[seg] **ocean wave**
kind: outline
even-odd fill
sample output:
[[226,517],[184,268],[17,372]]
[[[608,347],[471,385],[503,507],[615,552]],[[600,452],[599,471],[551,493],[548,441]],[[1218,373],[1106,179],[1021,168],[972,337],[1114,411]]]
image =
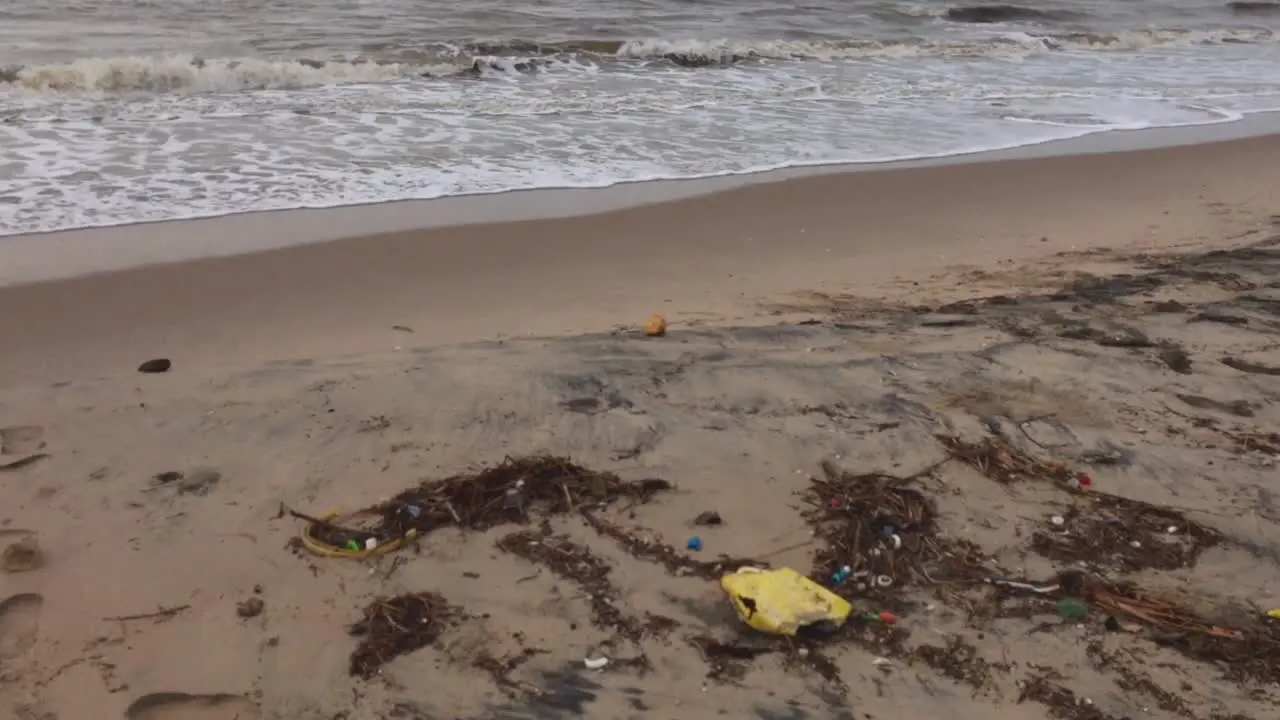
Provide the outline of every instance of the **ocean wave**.
[[1132,51],[1180,45],[1275,42],[1278,37],[1266,28],[1207,31],[1145,29],[1106,34],[1076,33],[1016,34],[969,41],[944,41],[924,39],[785,41],[680,40],[657,39],[564,41],[546,43],[521,40],[431,46],[425,49],[403,49],[380,57],[324,59],[199,58],[190,56],[82,58],[67,63],[0,68],[0,91],[76,94],[94,93],[111,94],[188,92],[232,92],[244,90],[287,89],[337,84],[393,82],[424,78],[481,77],[490,74],[530,73],[549,68],[611,63],[660,63],[691,68],[717,67],[752,61],[826,61],[904,57],[1008,57],[1048,52],[1087,51]]
[[1280,14],[1280,2],[1271,0],[1239,0],[1227,3],[1228,9],[1237,14],[1254,15]]
[[941,17],[956,22],[983,24],[1014,22],[1039,22],[1072,20],[1084,17],[1083,13],[1064,10],[1039,9],[1016,5],[1004,4],[992,4],[951,7],[940,13]]

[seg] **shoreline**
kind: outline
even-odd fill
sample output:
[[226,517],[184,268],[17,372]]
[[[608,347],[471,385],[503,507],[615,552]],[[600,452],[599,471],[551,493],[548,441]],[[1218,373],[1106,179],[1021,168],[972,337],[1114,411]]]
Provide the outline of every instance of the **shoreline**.
[[[678,326],[758,321],[764,304],[815,291],[926,300],[977,291],[963,268],[998,268],[1096,248],[1162,250],[1230,244],[1232,237],[1270,227],[1280,207],[1280,168],[1268,159],[1280,155],[1280,135],[1144,150],[821,174],[588,215],[420,229],[123,270],[0,288],[0,337],[12,339],[0,363],[0,387],[126,373],[150,357],[172,357],[178,366],[194,369],[289,358],[396,352],[404,348],[506,337],[559,336],[635,324],[657,311]],[[227,239],[224,231],[194,239],[195,224],[164,226],[188,231],[170,244]],[[257,217],[262,234],[290,226],[285,214]],[[98,242],[101,252],[115,252],[112,242]],[[314,234],[334,227],[309,223]]]
[[[1144,150],[1234,141],[1280,133],[1280,111],[1250,113],[1237,120],[1222,123],[1095,132],[1075,137],[1007,148],[910,159],[850,164],[836,162],[709,177],[646,180],[589,188],[534,188],[426,199],[391,200],[330,207],[253,211],[206,217],[152,221],[0,236],[0,287],[41,282],[141,267],[247,254],[374,235],[481,224],[560,219],[599,214],[715,194],[748,186],[786,182],[797,179],[852,173],[866,173]],[[169,238],[175,231],[195,235],[177,243]]]

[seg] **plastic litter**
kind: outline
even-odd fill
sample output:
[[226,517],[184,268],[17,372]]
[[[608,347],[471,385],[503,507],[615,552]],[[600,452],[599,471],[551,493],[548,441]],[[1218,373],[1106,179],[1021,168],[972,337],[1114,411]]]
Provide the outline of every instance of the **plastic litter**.
[[768,570],[748,567],[722,577],[721,584],[744,623],[761,632],[793,636],[803,627],[823,623],[836,627],[842,626],[852,611],[852,604],[791,568]]
[[692,551],[700,551],[703,546],[702,540],[697,536],[693,536],[688,539],[687,544],[687,548]]
[[1089,614],[1089,609],[1087,604],[1083,600],[1072,598],[1065,598],[1055,603],[1055,609],[1059,616],[1068,620],[1081,620],[1087,618]]
[[1280,608],[1276,608],[1278,609],[1273,609],[1269,610],[1266,614],[1270,617],[1280,619]]
[[840,568],[832,574],[830,583],[833,587],[841,584],[851,576],[853,572],[851,566],[845,565]]
[[594,670],[602,669],[608,665],[609,661],[608,657],[601,657],[597,658],[588,658],[584,659],[583,663],[586,668]]

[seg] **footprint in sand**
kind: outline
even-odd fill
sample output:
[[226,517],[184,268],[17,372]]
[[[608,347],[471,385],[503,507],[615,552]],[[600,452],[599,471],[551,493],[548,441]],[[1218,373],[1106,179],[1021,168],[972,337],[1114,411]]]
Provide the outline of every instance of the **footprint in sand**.
[[197,695],[175,692],[160,692],[143,696],[134,701],[125,711],[126,720],[259,720],[259,713],[257,705],[243,696],[227,694],[207,694]]
[[23,657],[33,649],[37,639],[40,613],[43,602],[43,597],[33,592],[11,596],[0,602],[0,666],[8,665],[10,661]]
[[0,428],[0,454],[15,455],[25,455],[33,453],[44,448],[44,428],[37,426],[13,426]]

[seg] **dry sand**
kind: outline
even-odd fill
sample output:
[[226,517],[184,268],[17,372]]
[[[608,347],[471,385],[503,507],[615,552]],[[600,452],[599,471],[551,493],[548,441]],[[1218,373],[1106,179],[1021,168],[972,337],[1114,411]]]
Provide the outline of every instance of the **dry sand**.
[[[1168,150],[816,177],[592,217],[438,230],[0,289],[0,535],[5,546],[34,533],[42,553],[38,569],[0,575],[0,716],[33,719],[217,720],[415,718],[857,718],[1083,720],[1273,718],[1280,676],[1259,640],[1254,663],[1201,661],[1204,628],[1277,640],[1257,608],[1280,607],[1280,510],[1275,493],[1280,413],[1280,140],[1267,138]],[[1132,603],[1127,615],[1098,595],[1091,618],[1064,623],[1034,592],[1006,597],[931,558],[859,607],[900,613],[894,628],[854,625],[830,644],[787,648],[742,630],[716,582],[633,557],[571,513],[550,523],[609,564],[616,623],[654,613],[676,625],[635,645],[618,638],[588,591],[495,546],[519,525],[465,533],[446,527],[379,563],[315,557],[288,547],[304,523],[278,512],[363,507],[421,482],[526,454],[550,451],[631,479],[662,477],[677,487],[641,505],[615,505],[599,515],[684,551],[686,537],[701,535],[703,561],[725,554],[809,571],[821,545],[799,513],[799,499],[825,459],[850,472],[915,473],[949,457],[940,436],[1006,442],[1016,452],[1062,463],[1005,484],[959,459],[943,463],[916,484],[938,506],[938,528],[904,527],[905,557],[924,557],[929,543],[969,542],[986,576],[1051,582],[1065,563],[1045,547],[1081,548],[1099,492],[1170,506],[1186,520],[1120,504],[1093,571],[1180,600],[1180,628]],[[350,626],[375,597],[434,590],[467,612],[431,645],[389,662],[372,681],[349,676]],[[694,636],[769,651],[712,680]],[[673,322],[662,339],[619,330],[657,309]],[[475,662],[521,658],[502,684]],[[133,368],[154,355],[173,358],[171,372],[143,376]],[[1083,494],[1060,480],[1079,471],[1095,481]],[[719,528],[691,524],[706,509],[723,516]],[[1157,551],[1202,538],[1203,553]],[[583,668],[584,656],[614,658],[602,672]],[[1174,526],[1163,540],[1146,523]],[[621,661],[645,656],[647,673]]]

